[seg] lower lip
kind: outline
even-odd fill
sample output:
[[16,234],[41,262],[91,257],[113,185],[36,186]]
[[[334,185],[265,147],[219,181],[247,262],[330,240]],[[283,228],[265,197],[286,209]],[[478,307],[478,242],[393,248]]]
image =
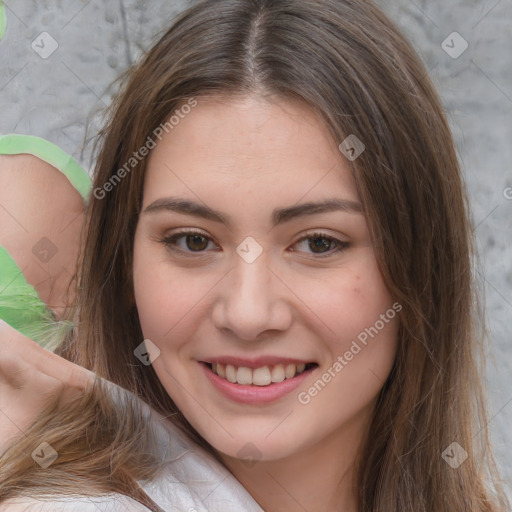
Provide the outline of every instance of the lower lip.
[[200,363],[207,377],[214,386],[227,397],[234,401],[241,403],[250,404],[270,403],[288,394],[297,388],[312,372],[316,367],[311,368],[292,378],[265,386],[247,385],[241,385],[236,383],[232,383],[213,372],[206,363]]

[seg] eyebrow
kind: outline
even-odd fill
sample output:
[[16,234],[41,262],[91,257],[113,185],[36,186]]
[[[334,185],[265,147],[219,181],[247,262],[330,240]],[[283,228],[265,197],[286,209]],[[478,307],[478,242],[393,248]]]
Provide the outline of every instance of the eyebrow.
[[[296,218],[314,214],[319,214],[329,212],[338,211],[365,215],[365,210],[361,203],[345,199],[335,198],[331,198],[315,202],[309,202],[282,208],[274,209],[272,213],[272,224],[275,226],[288,222]],[[187,199],[176,197],[167,197],[158,199],[145,208],[142,213],[145,214],[152,214],[160,212],[170,211],[182,214],[189,215],[225,224],[230,229],[232,225],[230,217],[205,205]]]

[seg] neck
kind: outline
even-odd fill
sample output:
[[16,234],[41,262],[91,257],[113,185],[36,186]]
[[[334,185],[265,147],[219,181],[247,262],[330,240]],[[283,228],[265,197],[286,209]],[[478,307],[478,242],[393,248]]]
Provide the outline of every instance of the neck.
[[238,459],[219,454],[224,463],[262,508],[266,512],[338,512],[358,512],[354,478],[355,459],[361,447],[367,427],[371,410],[365,410],[319,442],[285,458],[276,460],[262,460],[251,466]]

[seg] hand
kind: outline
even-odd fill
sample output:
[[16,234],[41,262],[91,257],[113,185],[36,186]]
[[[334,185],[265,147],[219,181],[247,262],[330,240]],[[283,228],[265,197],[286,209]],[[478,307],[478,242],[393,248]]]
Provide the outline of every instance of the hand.
[[0,319],[0,455],[29,427],[37,420],[38,416],[52,398],[61,394],[61,402],[66,403],[81,396],[93,385],[95,377],[94,373],[59,356],[45,349],[4,322]]

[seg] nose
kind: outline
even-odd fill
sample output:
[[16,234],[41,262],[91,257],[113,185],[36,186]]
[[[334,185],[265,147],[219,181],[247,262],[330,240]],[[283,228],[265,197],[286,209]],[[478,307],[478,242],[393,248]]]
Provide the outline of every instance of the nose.
[[261,256],[254,262],[248,263],[236,255],[235,266],[223,282],[213,309],[213,322],[218,329],[230,332],[234,338],[245,341],[257,341],[278,335],[278,331],[284,331],[290,328],[292,320],[291,303],[288,296],[290,292],[283,283],[267,265],[267,260]]

